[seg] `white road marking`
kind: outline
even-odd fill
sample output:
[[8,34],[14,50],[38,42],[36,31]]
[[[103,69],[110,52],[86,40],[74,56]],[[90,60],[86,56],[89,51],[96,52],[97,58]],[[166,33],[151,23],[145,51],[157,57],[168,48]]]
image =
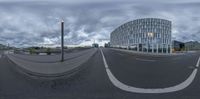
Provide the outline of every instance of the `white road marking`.
[[135,58],[136,60],[141,61],[154,62],[157,60],[144,59],[142,58]]
[[200,56],[196,65],[196,67],[199,67],[200,61]]
[[[102,51],[102,50],[101,48],[101,52],[103,59],[104,65],[106,69],[107,74],[110,80],[113,84],[114,85],[122,90],[135,93],[166,93],[178,91],[182,90],[189,86],[193,81],[194,80],[197,73],[197,68],[193,70],[193,71],[187,79],[183,82],[177,85],[171,87],[163,88],[151,88],[153,89],[149,88],[149,89],[144,88],[140,88],[129,86],[124,84],[118,80],[117,79],[112,73],[109,68],[104,55]],[[200,56],[196,65],[198,68],[199,66],[200,60]]]

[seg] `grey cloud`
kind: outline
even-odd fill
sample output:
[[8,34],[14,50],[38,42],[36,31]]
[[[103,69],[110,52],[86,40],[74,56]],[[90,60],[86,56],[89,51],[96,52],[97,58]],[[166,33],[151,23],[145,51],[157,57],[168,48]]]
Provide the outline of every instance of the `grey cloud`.
[[158,2],[157,0],[153,0],[155,3],[149,3],[144,0],[140,1],[120,1],[116,2],[112,1],[107,2],[77,3],[72,4],[56,2],[50,2],[45,1],[41,2],[0,2],[0,43],[9,43],[15,46],[24,46],[51,43],[55,44],[55,45],[60,43],[60,25],[58,22],[63,18],[65,22],[65,44],[80,44],[86,41],[91,41],[92,43],[94,39],[101,41],[101,39],[109,39],[110,33],[116,28],[120,25],[126,22],[133,20],[137,18],[149,17],[153,17],[164,18],[173,21],[173,38],[179,40],[183,41],[196,40],[200,40],[199,32],[200,30],[198,27],[200,26],[199,13],[200,3],[194,3],[190,2],[178,3],[181,1],[177,0],[173,3],[167,2]]

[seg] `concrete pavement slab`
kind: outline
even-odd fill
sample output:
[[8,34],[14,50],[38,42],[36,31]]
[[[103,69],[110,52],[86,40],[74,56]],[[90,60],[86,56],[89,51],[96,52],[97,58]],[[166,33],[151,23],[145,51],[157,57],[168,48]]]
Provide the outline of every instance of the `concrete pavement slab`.
[[[10,60],[19,66],[19,68],[20,68],[26,72],[31,74],[34,75],[48,77],[54,77],[63,75],[72,73],[73,72],[79,69],[81,65],[82,64],[89,60],[91,56],[92,56],[96,53],[97,49],[90,49],[88,52],[82,55],[78,55],[80,56],[73,59],[67,60],[63,62],[49,63],[43,63],[39,62],[29,61],[16,57],[14,56],[16,55],[9,54],[7,55]],[[73,54],[75,55],[70,55],[73,57],[77,55],[78,54]]]
[[[40,63],[51,63],[60,62],[61,58],[61,55],[35,55],[21,54],[14,54],[15,57],[28,61]],[[71,59],[75,58],[88,53],[89,52],[93,50],[94,49],[85,49],[87,50],[82,50],[74,52],[69,53],[65,53],[64,58],[65,61]]]

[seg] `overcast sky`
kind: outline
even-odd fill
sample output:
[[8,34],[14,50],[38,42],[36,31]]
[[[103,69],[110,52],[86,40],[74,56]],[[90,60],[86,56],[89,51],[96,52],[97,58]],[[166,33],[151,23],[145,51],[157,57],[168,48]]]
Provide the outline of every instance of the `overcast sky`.
[[172,33],[173,39],[179,40],[184,42],[193,40],[200,41],[200,4],[199,0],[120,0],[66,0],[48,0],[44,1],[38,0],[28,0],[24,1],[16,0],[0,0],[0,43],[6,44],[8,43],[13,46],[21,47],[28,46],[33,46],[40,45],[38,46],[48,45],[56,45],[60,44],[60,24],[59,22],[62,18],[65,22],[65,45],[89,45],[95,41],[102,44],[106,42],[110,37],[110,33],[119,26],[126,22],[140,18],[145,18],[149,17],[162,18],[172,21],[173,25]]

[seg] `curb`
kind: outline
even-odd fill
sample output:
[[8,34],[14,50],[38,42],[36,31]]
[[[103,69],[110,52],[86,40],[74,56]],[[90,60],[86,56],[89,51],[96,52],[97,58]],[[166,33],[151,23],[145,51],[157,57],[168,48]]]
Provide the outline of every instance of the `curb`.
[[111,48],[111,50],[114,50],[124,52],[135,54],[141,55],[154,56],[176,56],[185,55],[185,53],[177,54],[157,54],[144,52],[144,53],[130,50],[118,49]]

